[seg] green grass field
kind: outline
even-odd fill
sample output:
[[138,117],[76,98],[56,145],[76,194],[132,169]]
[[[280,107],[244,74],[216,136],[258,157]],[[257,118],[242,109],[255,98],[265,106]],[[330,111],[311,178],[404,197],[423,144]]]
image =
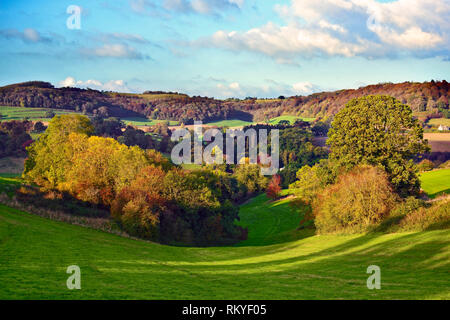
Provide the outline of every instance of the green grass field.
[[[423,299],[450,299],[450,279],[448,275],[450,260],[450,239],[448,230],[415,233],[338,236],[312,236],[310,230],[295,231],[301,213],[288,211],[286,200],[268,204],[263,195],[244,205],[241,213],[242,223],[250,228],[249,239],[236,247],[196,248],[171,247],[142,241],[133,240],[94,230],[49,220],[0,205],[0,299]],[[81,290],[67,290],[66,285],[66,267],[77,264],[81,269]],[[378,265],[381,269],[381,290],[368,290],[366,286],[367,275],[366,270],[369,265]]]
[[[219,127],[241,127],[256,124],[259,122],[254,122],[246,121],[235,119],[229,119],[231,120],[226,120],[218,121],[207,123],[207,125],[211,125]],[[315,120],[315,118],[304,118],[296,116],[286,115],[284,116],[277,117],[269,120],[269,123],[275,125],[279,123],[280,121],[285,120],[289,121],[292,125],[296,120],[301,119],[308,122]]]
[[[152,126],[158,123],[162,123],[166,121],[164,120],[150,120],[146,118],[132,117],[127,117],[129,118],[124,118],[120,119],[127,125],[142,126]],[[177,121],[169,121],[169,125],[171,126],[175,126],[179,124],[179,122]]]
[[250,125],[254,124],[253,122],[240,120],[236,119],[231,119],[229,120],[225,120],[210,122],[204,124],[207,125],[221,127],[241,127]]
[[450,126],[450,119],[442,118],[433,118],[435,119],[430,119],[428,122],[428,124],[438,127],[441,125]]
[[446,194],[450,193],[450,169],[440,169],[442,170],[437,170],[421,173],[421,177],[420,175],[422,189],[427,193],[429,197],[433,198],[442,194]]
[[62,110],[43,108],[34,108],[18,107],[0,106],[0,113],[2,116],[1,121],[16,120],[21,120],[25,118],[29,118],[29,120],[34,121],[50,121],[50,118],[45,118],[45,113],[50,110],[53,111],[56,115],[67,114],[72,114],[77,112],[69,110]]
[[[173,247],[125,238],[95,230],[46,219],[0,205],[0,299],[450,299],[450,230],[444,230],[396,234],[338,235],[315,236],[312,229],[297,229],[304,212],[289,207],[290,197],[272,202],[263,194],[241,206],[239,225],[249,228],[248,240],[231,247],[197,248]],[[423,187],[430,195],[448,187],[450,169],[422,173]],[[78,265],[81,269],[81,290],[70,291],[66,287],[68,265]],[[368,290],[366,268],[374,264],[381,268],[381,290]],[[11,194],[21,183],[15,174],[0,174],[0,192]]]
[[[303,217],[303,213],[290,207],[289,203],[291,199],[287,198],[274,202],[268,202],[268,198],[264,194],[252,199],[248,203],[241,206],[240,212],[241,220],[238,224],[244,227],[248,227],[249,231],[249,238],[238,245],[243,246],[249,245],[256,246],[268,245],[296,240],[314,233],[314,231],[298,231],[299,221]],[[288,195],[285,190],[283,195]]]
[[[70,110],[61,110],[41,108],[32,108],[18,107],[0,106],[0,113],[2,116],[2,120],[21,120],[25,118],[28,118],[33,121],[43,121],[47,122],[52,120],[44,117],[47,110],[52,110],[56,115],[78,113]],[[258,122],[245,121],[237,119],[232,119],[228,120],[224,120],[206,123],[206,125],[221,127],[241,127],[255,124]],[[128,117],[122,119],[126,125],[141,126],[152,126],[158,123],[164,122],[166,120],[150,120],[144,117]],[[286,120],[293,124],[298,119],[302,119],[309,122],[314,120],[316,118],[304,118],[296,116],[285,115],[268,120],[270,124],[278,124],[281,120]],[[179,125],[179,121],[169,121],[169,126],[175,126]]]
[[306,118],[295,116],[287,115],[286,115],[270,119],[270,124],[277,124],[281,121],[286,120],[290,122],[290,124],[294,124],[298,119],[302,119],[303,121],[310,122],[315,120],[315,118]]
[[19,188],[22,182],[21,181],[20,174],[8,173],[0,173],[0,193],[6,193],[8,196],[12,197],[14,194],[16,189]]

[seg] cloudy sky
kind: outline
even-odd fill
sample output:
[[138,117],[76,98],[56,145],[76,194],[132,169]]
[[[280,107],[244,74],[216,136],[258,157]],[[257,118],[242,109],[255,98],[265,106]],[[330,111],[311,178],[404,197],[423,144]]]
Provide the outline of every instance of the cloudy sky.
[[[303,95],[319,91],[352,88],[382,82],[450,80],[450,0],[212,0],[28,0],[0,0],[0,85],[31,80],[49,81],[56,86],[72,86],[128,92],[141,92],[147,90],[163,90],[184,92],[193,95],[212,96],[221,98],[254,96]],[[68,9],[72,4],[80,8],[80,29],[75,28],[77,20]]]

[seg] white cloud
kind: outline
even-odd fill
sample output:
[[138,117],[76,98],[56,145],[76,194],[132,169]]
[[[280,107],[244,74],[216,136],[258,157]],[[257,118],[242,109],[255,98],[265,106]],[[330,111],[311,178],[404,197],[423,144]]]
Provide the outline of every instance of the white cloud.
[[229,87],[234,90],[240,90],[240,84],[238,82],[234,82],[230,84]]
[[102,46],[94,48],[87,48],[81,49],[82,54],[87,55],[85,56],[100,57],[124,58],[129,59],[142,59],[149,58],[139,52],[135,49],[125,44],[103,44]]
[[0,36],[1,36],[8,39],[14,39],[14,38],[23,40],[24,42],[31,43],[35,43],[44,42],[48,43],[52,42],[52,39],[48,37],[42,36],[37,30],[30,28],[26,28],[22,31],[20,31],[16,29],[8,29],[0,30]]
[[292,85],[293,93],[294,91],[295,95],[308,95],[314,92],[316,92],[318,91],[318,87],[314,85],[310,82],[299,82]]
[[338,56],[351,57],[355,56],[372,57],[382,57],[406,54],[421,56],[439,55],[448,57],[450,52],[450,0],[398,0],[393,2],[383,3],[373,0],[291,0],[290,5],[276,5],[275,10],[286,22],[281,25],[270,22],[262,26],[245,31],[231,31],[219,30],[209,37],[194,41],[192,45],[211,46],[238,51],[246,50],[258,52],[274,58],[278,61],[290,61],[300,56]]
[[89,88],[99,90],[109,91],[122,92],[134,92],[126,84],[123,80],[111,80],[103,83],[99,80],[91,79],[85,81],[77,80],[73,77],[70,76],[65,79],[61,81],[56,85],[59,87],[68,87]]
[[220,14],[222,10],[233,9],[237,9],[242,7],[244,3],[244,0],[163,0],[163,7],[167,10],[180,12],[187,13],[192,12],[200,14]]
[[232,97],[239,98],[251,97],[268,98],[275,98],[281,95],[287,96],[306,95],[323,91],[323,89],[313,83],[306,81],[301,81],[291,84],[283,83],[268,79],[259,85],[248,85],[237,82],[230,82],[221,80],[213,87],[207,87],[203,86],[201,89],[195,90],[194,94],[213,96],[217,98],[228,98]]
[[75,87],[76,84],[76,80],[72,77],[67,77],[67,78],[59,82],[58,85],[60,87]]
[[138,34],[133,34],[119,33],[115,32],[117,33],[107,33],[102,36],[103,39],[108,41],[111,40],[118,40],[131,42],[143,44],[151,43],[146,39]]
[[329,29],[343,33],[345,33],[348,31],[343,27],[341,26],[336,24],[332,24],[324,20],[320,20],[319,23],[320,28]]
[[298,53],[308,56],[312,56],[317,54],[317,52],[329,55],[353,56],[364,50],[364,45],[362,42],[354,43],[342,41],[328,33],[321,30],[305,29],[292,24],[285,26],[279,26],[270,22],[262,27],[252,29],[244,33],[217,31],[211,38],[200,40],[203,45],[211,45],[232,50],[249,50],[263,53],[267,55],[279,58],[285,58],[290,56],[294,56]]
[[29,28],[25,29],[24,28],[23,34],[25,39],[26,39],[33,42],[37,42],[41,40],[41,37],[37,31],[33,29]]

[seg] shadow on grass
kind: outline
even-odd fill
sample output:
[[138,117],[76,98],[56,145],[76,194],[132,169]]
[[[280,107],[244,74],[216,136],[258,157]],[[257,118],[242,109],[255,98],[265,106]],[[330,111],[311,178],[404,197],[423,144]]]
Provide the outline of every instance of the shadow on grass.
[[431,194],[431,193],[428,194],[429,198],[433,199],[439,196],[446,195],[446,194],[450,194],[450,188],[447,189],[443,190],[441,190],[439,191]]
[[[280,247],[280,258],[270,250],[262,252],[244,251],[235,261],[230,259],[195,262],[186,262],[183,258],[160,262],[167,268],[162,270],[160,264],[143,265],[137,265],[119,262],[130,275],[132,270],[158,277],[166,277],[170,279],[170,275],[185,274],[185,281],[197,281],[201,279],[208,283],[221,283],[214,289],[217,295],[221,290],[229,298],[260,299],[313,299],[318,298],[377,299],[420,299],[434,297],[441,297],[449,292],[450,279],[448,278],[449,258],[447,254],[450,241],[442,237],[442,232],[430,233],[422,232],[410,234],[397,235],[392,239],[387,235],[376,234],[364,235],[324,249],[304,254],[294,249],[301,248],[302,244]],[[378,265],[382,270],[382,290],[367,290],[366,281],[369,276],[366,272],[369,265]],[[191,292],[195,296],[202,297],[201,285],[199,285],[199,292]],[[228,291],[234,287],[233,291]]]

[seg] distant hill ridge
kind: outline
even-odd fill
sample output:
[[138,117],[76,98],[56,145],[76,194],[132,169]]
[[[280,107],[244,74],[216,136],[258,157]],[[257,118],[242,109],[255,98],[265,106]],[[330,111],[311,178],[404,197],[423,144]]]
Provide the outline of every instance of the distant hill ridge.
[[191,97],[177,92],[147,91],[142,94],[121,93],[100,91],[90,89],[68,88],[56,88],[48,82],[34,81],[8,85],[0,88],[0,105],[62,109],[79,111],[89,114],[99,114],[103,116],[128,117],[140,115],[154,119],[181,121],[185,123],[190,123],[194,120],[212,121],[230,119],[261,121],[285,114],[326,119],[331,117],[339,111],[350,99],[367,95],[390,95],[411,106],[414,112],[421,117],[438,116],[443,109],[448,110],[449,104],[449,83],[444,80],[427,82],[382,83],[359,88],[317,93],[306,96],[296,96],[283,99],[234,99],[220,100],[212,98],[196,96]]

